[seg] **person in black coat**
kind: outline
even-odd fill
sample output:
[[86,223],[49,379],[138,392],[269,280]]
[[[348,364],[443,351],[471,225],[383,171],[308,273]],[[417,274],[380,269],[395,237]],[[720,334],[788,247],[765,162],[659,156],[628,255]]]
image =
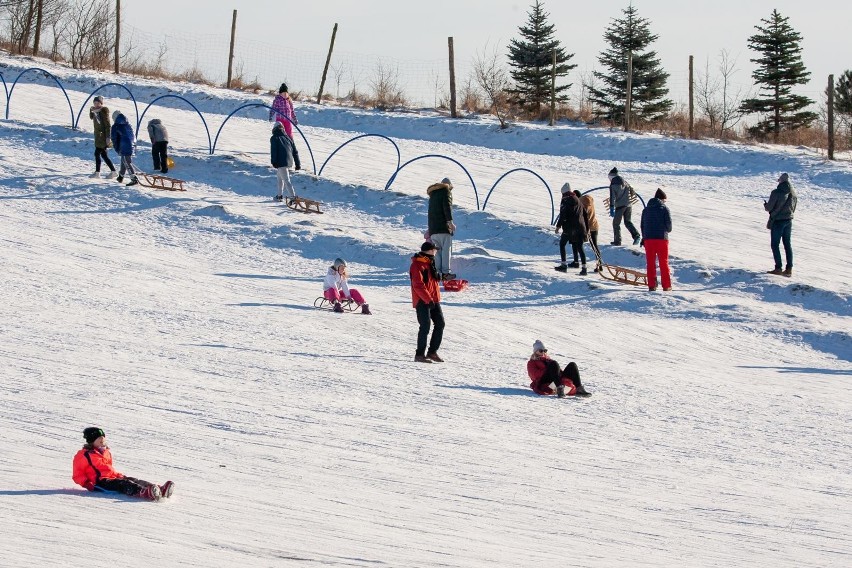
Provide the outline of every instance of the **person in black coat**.
[[287,134],[282,124],[277,121],[273,128],[270,143],[271,164],[276,169],[278,185],[275,200],[280,201],[284,199],[284,189],[286,188],[288,193],[287,197],[292,199],[296,197],[296,193],[290,178],[290,168],[294,166],[294,148],[292,140]]
[[657,189],[654,198],[650,199],[642,213],[641,220],[642,244],[646,251],[647,274],[649,290],[654,292],[657,286],[656,271],[656,259],[659,259],[662,285],[664,291],[671,291],[671,279],[668,258],[668,234],[672,229],[671,215],[665,204],[667,197],[663,190]]
[[[570,184],[566,182],[561,189],[562,195],[559,217],[557,218],[555,231],[558,235],[561,229],[563,233],[560,242],[561,265],[554,268],[562,272],[566,272],[568,267],[581,267],[580,275],[587,275],[585,251],[584,253],[583,244],[587,239],[588,231],[588,214],[576,194],[571,191]],[[566,245],[569,241],[571,243],[574,260],[570,265],[566,264]],[[582,263],[578,264],[578,256]]]

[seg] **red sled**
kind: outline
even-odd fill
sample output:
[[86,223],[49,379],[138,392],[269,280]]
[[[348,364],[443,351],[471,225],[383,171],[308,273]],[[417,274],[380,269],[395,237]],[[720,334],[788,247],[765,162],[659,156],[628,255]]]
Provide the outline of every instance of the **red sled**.
[[468,280],[458,279],[454,279],[450,280],[447,280],[443,282],[444,291],[455,292],[462,291],[467,288],[468,284]]

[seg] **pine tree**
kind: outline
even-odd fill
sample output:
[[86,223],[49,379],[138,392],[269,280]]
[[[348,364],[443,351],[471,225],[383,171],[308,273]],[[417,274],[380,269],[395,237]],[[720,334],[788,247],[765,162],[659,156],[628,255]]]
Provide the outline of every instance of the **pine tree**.
[[834,102],[835,111],[846,116],[852,116],[852,70],[846,70],[839,78],[837,84],[835,85]]
[[[519,28],[522,39],[514,39],[510,42],[508,57],[512,68],[511,76],[515,83],[515,88],[508,90],[517,103],[540,115],[542,103],[548,104],[552,96],[553,53],[556,52],[556,67],[555,71],[557,78],[566,76],[577,65],[568,63],[575,54],[566,54],[559,41],[554,38],[555,26],[547,22],[549,14],[545,12],[540,1],[536,0],[528,14],[527,24]],[[560,85],[556,83],[556,101],[563,102],[568,100],[567,95],[562,94],[570,88],[571,84]]]
[[808,125],[818,118],[816,113],[802,110],[815,103],[810,98],[791,93],[793,86],[806,84],[810,75],[801,59],[801,44],[802,36],[791,27],[788,18],[782,16],[774,9],[769,19],[760,19],[764,26],[754,26],[759,32],[748,38],[748,47],[759,54],[757,58],[749,60],[757,66],[752,75],[763,96],[744,100],[741,108],[746,113],[761,113],[765,117],[749,130],[752,134],[761,135],[772,133],[776,142],[780,132],[787,129],[792,130]]
[[595,115],[599,118],[623,124],[627,90],[628,55],[632,53],[631,116],[643,120],[656,120],[666,115],[673,106],[672,101],[666,98],[668,91],[666,84],[669,74],[663,70],[656,52],[647,49],[659,37],[651,33],[649,20],[638,16],[638,11],[632,4],[622,11],[625,16],[621,19],[613,19],[604,36],[610,47],[599,55],[598,60],[608,73],[595,72],[594,77],[603,83],[600,89],[589,86],[590,100],[596,106]]

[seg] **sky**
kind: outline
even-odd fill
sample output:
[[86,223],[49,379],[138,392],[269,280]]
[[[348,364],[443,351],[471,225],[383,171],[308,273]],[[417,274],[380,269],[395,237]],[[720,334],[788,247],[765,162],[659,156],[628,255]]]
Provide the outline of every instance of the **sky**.
[[[427,5],[386,0],[336,0],[301,3],[276,3],[272,10],[269,3],[256,0],[231,1],[209,0],[200,11],[196,3],[185,1],[151,0],[124,4],[124,22],[152,33],[213,34],[229,36],[232,11],[238,9],[237,36],[280,46],[282,51],[298,49],[323,55],[327,49],[332,26],[339,23],[335,51],[391,56],[404,60],[445,60],[448,36],[454,36],[456,61],[464,65],[487,46],[506,46],[524,22],[531,3],[504,0],[474,1],[434,0]],[[692,3],[687,10],[683,3],[670,0],[635,0],[640,16],[650,20],[652,32],[660,37],[654,45],[666,70],[670,73],[670,88],[673,94],[685,92],[687,84],[688,55],[694,55],[696,69],[703,68],[709,57],[712,69],[717,63],[720,50],[727,50],[738,61],[736,81],[750,86],[751,54],[747,47],[747,38],[755,32],[754,26],[777,9],[803,37],[803,59],[812,76],[810,84],[798,92],[818,100],[831,72],[837,76],[852,65],[844,56],[849,51],[838,49],[846,35],[845,25],[852,19],[852,3],[836,0],[826,0],[813,4],[797,0],[757,1],[725,0]],[[613,18],[620,17],[627,1],[603,1],[582,4],[552,1],[543,3],[567,52],[575,54],[573,61],[578,66],[569,82],[579,83],[579,74],[596,66],[599,53],[606,47],[602,34]]]

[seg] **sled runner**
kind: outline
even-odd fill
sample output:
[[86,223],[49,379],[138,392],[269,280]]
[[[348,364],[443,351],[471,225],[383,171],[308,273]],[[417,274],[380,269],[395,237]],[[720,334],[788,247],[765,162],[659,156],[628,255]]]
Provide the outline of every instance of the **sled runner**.
[[462,279],[454,279],[450,280],[447,280],[443,282],[444,291],[454,292],[458,292],[462,291],[468,287],[469,281]]
[[[326,310],[332,310],[334,306],[334,302],[327,299],[323,296],[315,298],[314,307]],[[345,311],[346,310],[352,312],[358,308],[358,304],[351,299],[344,299],[340,302]]]
[[324,212],[320,210],[321,203],[320,202],[300,197],[285,197],[285,204],[288,208],[305,213],[316,213],[321,214]]
[[140,172],[137,177],[140,181],[140,185],[151,188],[175,191],[185,191],[185,188],[183,187],[184,181],[178,179],[160,175],[148,174]]
[[637,286],[647,286],[647,273],[623,267],[610,265],[603,263],[601,254],[597,246],[589,241],[595,254],[599,268],[599,272],[602,278],[626,284]]

